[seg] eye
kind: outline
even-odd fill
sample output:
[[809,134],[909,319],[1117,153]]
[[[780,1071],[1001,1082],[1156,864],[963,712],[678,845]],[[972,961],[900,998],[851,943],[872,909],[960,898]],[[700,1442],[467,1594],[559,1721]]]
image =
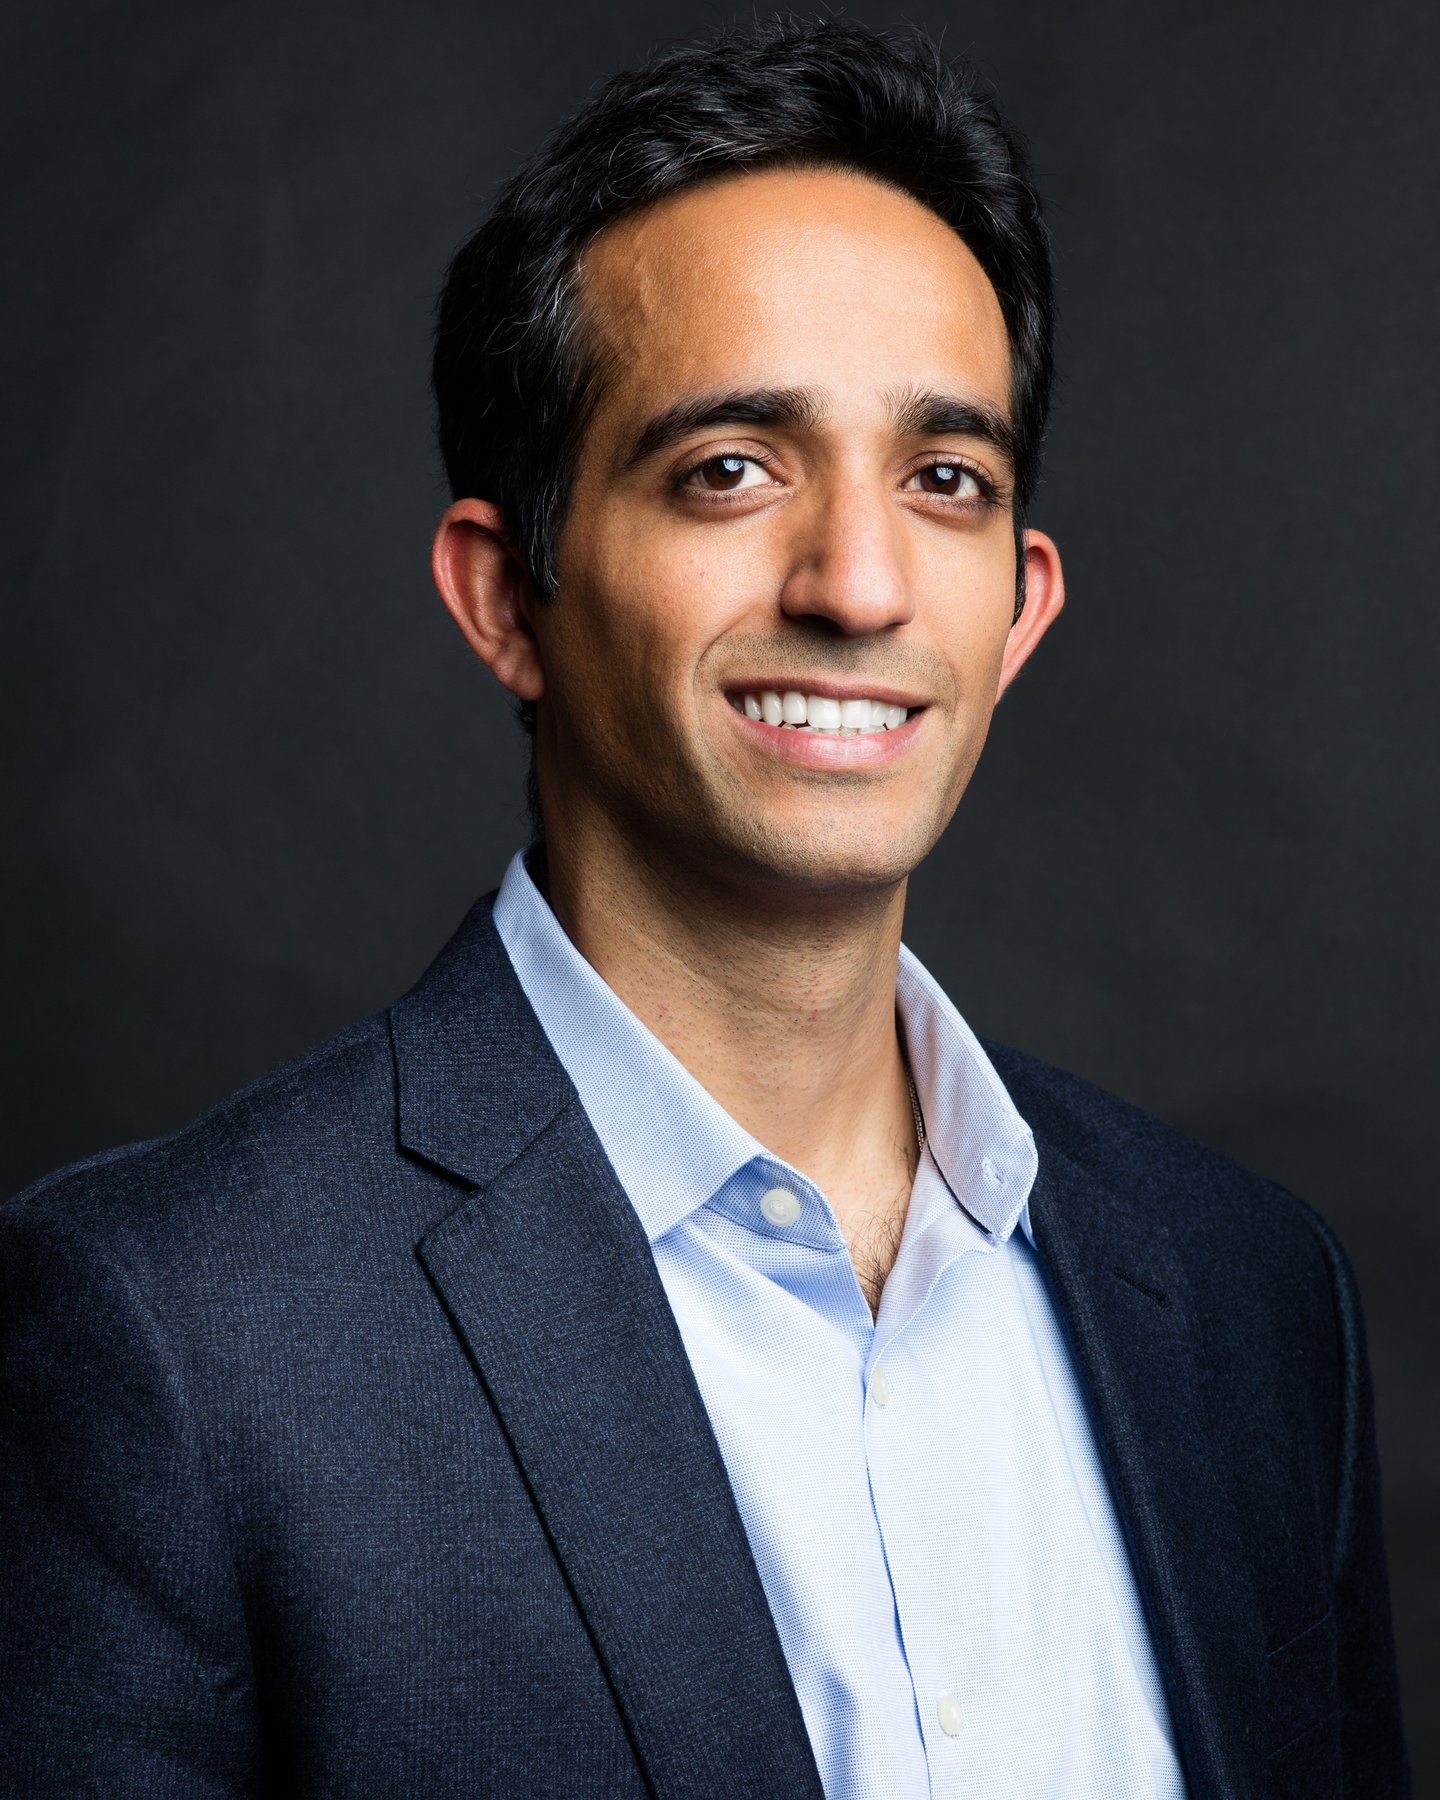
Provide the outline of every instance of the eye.
[[958,463],[938,461],[917,470],[910,480],[919,485],[919,491],[966,500],[985,498],[985,490],[979,478],[972,470]]
[[707,459],[688,472],[682,484],[697,486],[717,492],[730,492],[761,485],[769,479],[763,467],[756,459],[735,454],[726,454]]

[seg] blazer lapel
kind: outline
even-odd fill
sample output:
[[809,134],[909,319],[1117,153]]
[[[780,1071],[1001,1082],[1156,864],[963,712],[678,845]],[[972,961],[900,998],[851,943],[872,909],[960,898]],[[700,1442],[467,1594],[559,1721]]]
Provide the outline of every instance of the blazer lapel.
[[1243,1555],[1244,1531],[1202,1425],[1204,1343],[1196,1341],[1186,1271],[1154,1226],[1154,1211],[1140,1219],[1128,1202],[1037,1135],[1041,1164],[1030,1206],[1036,1243],[1087,1392],[1096,1437],[1130,1551],[1192,1798],[1252,1793],[1263,1785],[1263,1752],[1252,1735],[1257,1695],[1262,1692],[1264,1644]]
[[514,1450],[583,1614],[656,1795],[699,1800],[822,1793],[801,1714],[724,1467],[644,1233],[516,980],[490,920],[487,896],[418,987],[391,1011],[400,1098],[400,1138],[407,1148],[467,1179],[477,1190],[424,1235],[418,1250]]

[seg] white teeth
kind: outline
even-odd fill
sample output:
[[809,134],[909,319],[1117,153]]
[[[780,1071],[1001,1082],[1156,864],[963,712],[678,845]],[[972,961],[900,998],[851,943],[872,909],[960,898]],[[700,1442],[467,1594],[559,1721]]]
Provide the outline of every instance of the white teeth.
[[764,690],[758,694],[745,694],[741,706],[746,716],[753,721],[820,732],[848,735],[897,729],[910,715],[905,707],[866,698],[850,698],[840,701],[828,696],[804,694],[797,690]]

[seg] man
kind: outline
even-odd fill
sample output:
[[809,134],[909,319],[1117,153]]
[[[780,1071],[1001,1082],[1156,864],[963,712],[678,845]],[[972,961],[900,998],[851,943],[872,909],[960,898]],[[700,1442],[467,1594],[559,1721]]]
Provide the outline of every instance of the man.
[[1323,1223],[1292,1198],[1075,1079],[976,1038],[900,941],[907,877],[948,823],[977,761],[993,709],[1062,606],[1056,546],[1026,523],[1051,370],[1048,260],[1033,191],[995,111],[928,48],[834,22],[764,26],[617,77],[514,179],[449,274],[434,372],[453,501],[435,534],[434,575],[449,612],[532,725],[539,835],[406,998],[175,1136],[65,1170],[4,1209],[4,1791],[11,1794],[865,1796],[1397,1795],[1404,1790],[1366,1367],[1353,1278]]

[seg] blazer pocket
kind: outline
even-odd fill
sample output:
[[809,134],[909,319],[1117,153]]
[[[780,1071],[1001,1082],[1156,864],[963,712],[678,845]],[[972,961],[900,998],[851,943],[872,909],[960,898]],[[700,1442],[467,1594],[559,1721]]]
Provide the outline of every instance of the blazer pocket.
[[1268,1653],[1266,1661],[1269,1754],[1277,1760],[1302,1738],[1334,1739],[1338,1724],[1338,1695],[1334,1612],[1328,1610],[1321,1618]]

